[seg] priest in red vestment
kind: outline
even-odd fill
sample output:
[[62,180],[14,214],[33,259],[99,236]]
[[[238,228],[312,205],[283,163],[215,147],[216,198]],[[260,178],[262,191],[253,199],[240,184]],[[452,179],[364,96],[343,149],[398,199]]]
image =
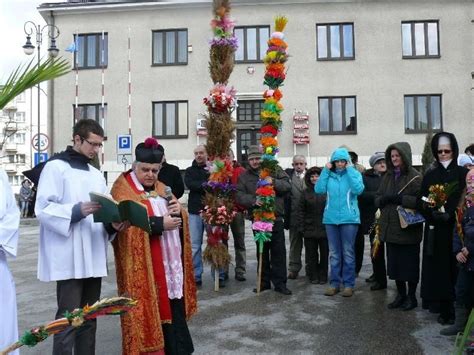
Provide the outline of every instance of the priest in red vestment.
[[187,213],[162,182],[157,181],[163,155],[155,138],[147,138],[144,143],[138,144],[135,150],[136,160],[130,170],[120,175],[112,187],[112,196],[116,201],[131,200],[141,202],[147,207],[151,230],[151,234],[133,226],[118,234],[113,243],[115,259],[118,289],[120,295],[126,295],[138,301],[137,306],[127,313],[121,316],[123,354],[131,355],[154,354],[191,354],[194,350],[192,341],[186,322],[197,311],[197,302]]

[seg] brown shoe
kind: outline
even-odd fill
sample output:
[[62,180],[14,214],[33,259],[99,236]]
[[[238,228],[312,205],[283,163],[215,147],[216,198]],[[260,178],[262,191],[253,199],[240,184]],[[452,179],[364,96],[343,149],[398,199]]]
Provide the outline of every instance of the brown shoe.
[[298,277],[298,273],[296,272],[290,271],[288,274],[287,278],[290,279],[297,279]]
[[329,287],[325,292],[324,295],[329,296],[333,296],[337,294],[340,290],[337,288],[333,287]]
[[351,297],[353,294],[353,289],[348,287],[346,287],[341,294],[344,297]]

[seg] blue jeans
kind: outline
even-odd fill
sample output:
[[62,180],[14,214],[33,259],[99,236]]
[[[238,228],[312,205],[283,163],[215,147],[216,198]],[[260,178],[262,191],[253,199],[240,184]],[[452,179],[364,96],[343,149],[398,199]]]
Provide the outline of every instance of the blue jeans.
[[200,215],[194,214],[189,213],[189,225],[191,241],[193,262],[195,278],[195,282],[201,281],[203,271],[202,252],[202,248],[204,228],[204,223]]
[[329,245],[330,273],[330,286],[338,289],[342,283],[344,287],[353,288],[355,285],[355,255],[354,248],[356,235],[359,225],[357,224],[343,224],[339,225],[329,224],[325,224]]

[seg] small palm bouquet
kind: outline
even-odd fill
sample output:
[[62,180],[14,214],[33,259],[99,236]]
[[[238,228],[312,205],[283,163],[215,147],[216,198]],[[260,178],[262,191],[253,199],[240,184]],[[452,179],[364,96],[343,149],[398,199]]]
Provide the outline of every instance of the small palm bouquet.
[[452,183],[438,184],[434,184],[429,187],[429,192],[428,197],[422,197],[423,201],[427,202],[430,208],[436,209],[443,213],[445,212],[444,206],[446,203],[450,195],[455,191],[457,186],[457,182],[450,182]]

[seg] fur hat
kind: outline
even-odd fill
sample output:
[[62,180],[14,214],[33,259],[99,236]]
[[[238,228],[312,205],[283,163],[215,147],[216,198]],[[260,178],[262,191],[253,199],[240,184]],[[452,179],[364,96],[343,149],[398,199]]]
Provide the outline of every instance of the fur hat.
[[381,160],[385,160],[385,153],[383,152],[375,152],[369,159],[369,163],[372,168],[374,167],[377,162]]

